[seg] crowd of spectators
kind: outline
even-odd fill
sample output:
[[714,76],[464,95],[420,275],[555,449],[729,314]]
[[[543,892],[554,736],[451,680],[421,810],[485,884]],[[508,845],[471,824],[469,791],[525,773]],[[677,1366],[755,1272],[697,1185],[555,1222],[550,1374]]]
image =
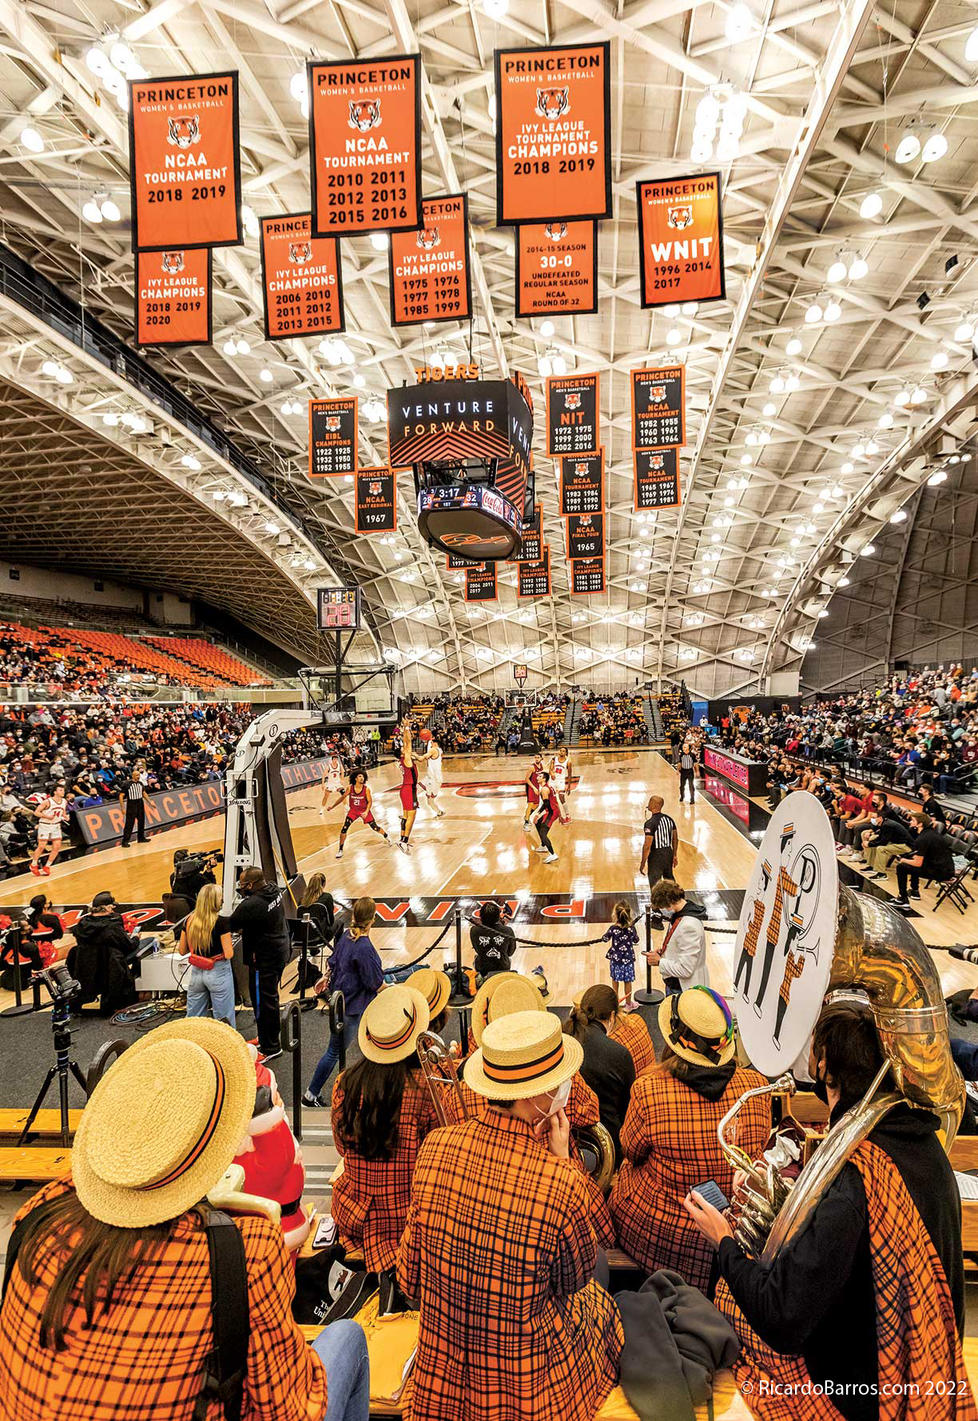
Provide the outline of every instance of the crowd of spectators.
[[648,728],[644,713],[643,695],[626,692],[622,692],[608,697],[585,697],[578,725],[579,736],[606,747],[646,743],[648,739]]
[[439,742],[446,752],[472,753],[492,749],[505,707],[502,696],[482,695],[447,695],[438,698],[434,703],[433,721]]

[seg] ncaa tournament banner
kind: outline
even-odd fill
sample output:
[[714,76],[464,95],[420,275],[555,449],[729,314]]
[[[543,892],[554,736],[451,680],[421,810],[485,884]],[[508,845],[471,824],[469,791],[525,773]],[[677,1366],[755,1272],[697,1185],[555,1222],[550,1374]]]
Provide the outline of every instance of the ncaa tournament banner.
[[325,400],[313,400],[309,402],[309,462],[308,475],[310,479],[341,476],[356,473],[358,464],[357,425],[357,397]]
[[413,230],[421,226],[421,133],[420,54],[334,62],[310,61],[307,66],[310,101],[309,145],[313,235],[322,236]]
[[584,560],[571,560],[571,595],[590,595],[605,592],[605,561],[603,556]]
[[705,302],[725,299],[720,173],[714,172],[673,179],[639,182],[635,185],[639,224],[641,305],[646,308],[689,301]]
[[132,244],[134,251],[158,251],[234,245],[242,242],[237,71],[211,74],[129,81],[128,127],[129,131]]
[[597,452],[581,456],[561,456],[559,467],[559,483],[560,513],[565,515],[602,512],[604,505],[604,448]]
[[676,447],[658,449],[638,450],[633,451],[635,484],[634,511],[643,511],[679,507],[681,502],[679,478],[679,453]]
[[466,602],[488,601],[497,599],[497,571],[495,562],[486,562],[479,564],[469,564],[466,570],[465,598]]
[[686,441],[685,416],[685,366],[678,365],[656,369],[637,370],[632,372],[632,401],[633,449],[659,449],[684,445]]
[[174,250],[153,253],[135,253],[136,344],[142,346],[187,345],[210,344],[212,337],[212,261],[210,248]]
[[596,452],[599,448],[598,374],[549,377],[546,383],[547,436],[547,453],[552,456]]
[[355,529],[357,533],[393,532],[397,529],[396,506],[396,479],[393,471],[386,467],[358,470],[355,481]]
[[566,522],[567,556],[571,561],[580,561],[604,558],[604,514],[584,514],[567,516]]
[[528,598],[537,598],[549,596],[551,592],[550,563],[550,547],[543,547],[541,559],[531,562],[521,561],[518,568],[517,585],[517,597],[521,599]]
[[414,232],[392,234],[390,239],[389,258],[389,277],[391,322],[394,327],[436,321],[467,320],[471,317],[471,288],[469,267],[467,197],[462,194],[422,200],[422,225]]
[[265,333],[266,341],[328,332],[341,332],[345,329],[339,244],[336,238],[312,238],[310,213],[298,213],[262,218],[260,239]]
[[586,218],[598,220],[611,216],[610,113],[610,44],[606,41],[585,45],[568,45],[495,51],[497,226]]
[[515,314],[518,319],[546,315],[579,315],[596,313],[597,307],[598,223],[591,221],[566,222],[562,221],[521,225],[515,231]]

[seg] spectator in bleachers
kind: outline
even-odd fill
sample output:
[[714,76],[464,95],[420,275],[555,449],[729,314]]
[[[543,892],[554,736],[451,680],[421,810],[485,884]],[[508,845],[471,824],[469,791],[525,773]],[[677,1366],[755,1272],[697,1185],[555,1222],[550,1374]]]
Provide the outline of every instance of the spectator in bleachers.
[[[376,917],[376,904],[372,898],[364,897],[354,902],[351,922],[336,944],[329,962],[331,976],[330,991],[343,993],[345,1004],[344,1044],[348,1047],[358,1033],[360,1019],[369,1004],[383,988],[383,969],[378,952],[369,936]],[[310,1108],[323,1107],[321,1093],[339,1059],[339,1041],[332,1036],[328,1047],[317,1063],[309,1086],[302,1098],[303,1104]]]
[[242,957],[249,970],[251,1000],[254,1005],[259,1047],[265,1061],[270,1061],[282,1054],[279,996],[281,975],[289,959],[291,948],[283,904],[283,892],[277,885],[266,881],[260,868],[250,867],[243,871],[238,881],[241,899],[229,918],[229,931],[241,933]]
[[706,958],[706,942],[703,924],[706,914],[704,907],[687,900],[684,890],[674,880],[662,879],[651,889],[650,904],[653,912],[669,919],[669,926],[659,947],[645,954],[647,960],[659,969],[667,994],[677,994],[693,987],[710,987]]
[[68,952],[67,965],[81,989],[75,1001],[79,1007],[99,998],[101,1016],[108,1016],[135,1001],[136,994],[130,961],[134,954],[137,944],[127,931],[112,892],[102,891],[94,895],[89,912],[82,916],[74,928],[75,946]]
[[186,982],[187,1016],[205,1016],[209,1011],[215,1020],[225,1021],[231,1027],[235,1027],[234,977],[231,962],[234,952],[229,919],[221,914],[222,892],[216,884],[210,884],[201,889],[192,912],[183,925],[177,949],[180,954],[190,958],[189,974]]
[[621,1162],[620,1135],[636,1074],[633,1060],[626,1046],[610,1037],[611,1027],[618,1014],[619,1008],[617,992],[606,984],[600,983],[586,989],[574,1005],[563,1030],[577,1039],[583,1047],[584,1056],[580,1074],[599,1100],[600,1123],[609,1131],[615,1146],[616,1164]]

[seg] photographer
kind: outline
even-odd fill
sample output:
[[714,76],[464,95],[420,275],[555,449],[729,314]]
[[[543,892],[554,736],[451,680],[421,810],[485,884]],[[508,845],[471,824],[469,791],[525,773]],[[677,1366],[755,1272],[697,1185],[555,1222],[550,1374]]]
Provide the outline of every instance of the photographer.
[[136,991],[129,961],[136,945],[126,930],[113,895],[104,890],[93,897],[90,911],[80,919],[74,929],[75,945],[70,949],[67,960],[68,969],[80,985],[77,1007],[100,998],[100,1011],[105,1017],[136,1001]]
[[251,1000],[254,1006],[260,1051],[266,1062],[281,1055],[279,993],[281,974],[292,953],[284,909],[282,891],[274,884],[267,883],[260,868],[252,867],[244,869],[237,883],[242,898],[229,919],[229,931],[241,933],[243,958],[249,970]]
[[170,885],[172,894],[185,899],[193,906],[202,887],[208,884],[215,884],[216,880],[213,870],[215,865],[223,861],[223,854],[217,851],[202,855],[198,854],[191,855],[186,848],[175,850],[173,857],[173,871],[170,877]]

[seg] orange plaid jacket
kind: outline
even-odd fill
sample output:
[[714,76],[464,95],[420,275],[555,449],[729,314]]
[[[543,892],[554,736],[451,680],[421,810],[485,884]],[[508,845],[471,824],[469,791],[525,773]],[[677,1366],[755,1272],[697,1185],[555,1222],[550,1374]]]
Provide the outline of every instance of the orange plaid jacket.
[[344,1169],[332,1191],[332,1214],[345,1247],[362,1249],[368,1271],[379,1271],[395,1267],[398,1244],[406,1221],[417,1152],[423,1139],[438,1123],[428,1090],[419,1073],[412,1073],[407,1078],[398,1120],[398,1141],[392,1160],[367,1160],[355,1152],[343,1128],[342,1111],[344,1096],[342,1074],[337,1079],[332,1094],[332,1124],[335,1144],[344,1161]]
[[[706,1099],[667,1072],[648,1074],[635,1082],[620,1139],[624,1157],[609,1201],[620,1247],[650,1270],[669,1268],[678,1271],[687,1282],[706,1291],[709,1284],[714,1253],[682,1208],[682,1200],[691,1189],[713,1178],[729,1200],[733,1187],[733,1170],[720,1151],[716,1133],[718,1123],[740,1095],[766,1082],[757,1072],[738,1067],[719,1099]],[[759,1156],[771,1130],[770,1099],[762,1097],[749,1101],[738,1118],[737,1144],[753,1157]]]
[[618,1014],[614,1030],[609,1034],[627,1048],[633,1060],[637,1077],[654,1067],[656,1061],[654,1045],[646,1023],[638,1012]]
[[494,1109],[484,1115],[432,1133],[419,1151],[407,1225],[398,1254],[398,1279],[405,1292],[420,1303],[420,1322],[411,1421],[590,1421],[616,1380],[623,1335],[619,1314],[610,1296],[592,1280],[597,1246],[579,1173],[535,1140],[530,1125]]
[[[0,1316],[0,1416],[9,1421],[190,1421],[202,1385],[204,1361],[212,1347],[210,1270],[205,1232],[193,1214],[182,1215],[161,1252],[119,1285],[108,1311],[97,1310],[94,1326],[86,1326],[84,1307],[76,1304],[69,1313],[66,1350],[59,1353],[41,1346],[39,1321],[46,1297],[73,1242],[41,1255],[39,1284],[32,1289],[15,1265]],[[326,1372],[291,1317],[295,1273],[278,1226],[259,1216],[237,1217],[247,1260],[250,1333],[242,1421],[317,1421],[326,1414]],[[38,1204],[70,1189],[70,1180],[48,1184],[21,1209],[18,1219]],[[210,1404],[207,1421],[223,1421],[223,1407]]]

